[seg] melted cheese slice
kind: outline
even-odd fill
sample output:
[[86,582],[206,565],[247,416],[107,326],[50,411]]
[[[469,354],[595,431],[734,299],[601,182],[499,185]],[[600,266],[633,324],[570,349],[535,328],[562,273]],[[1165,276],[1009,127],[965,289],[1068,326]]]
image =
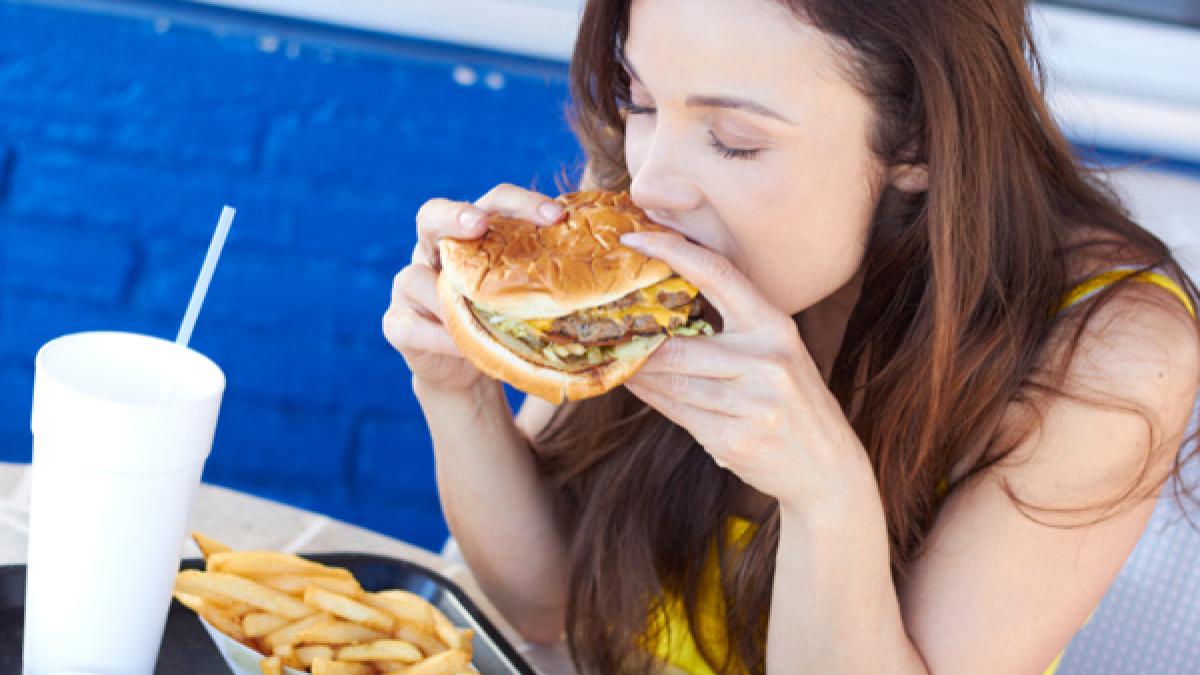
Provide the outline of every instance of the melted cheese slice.
[[[630,307],[600,310],[592,310],[587,312],[589,316],[600,319],[611,319],[621,323],[627,316],[646,315],[651,316],[662,328],[669,328],[672,317],[677,317],[686,323],[688,316],[688,307],[684,306],[676,309],[667,309],[657,302],[658,293],[668,293],[687,292],[689,299],[698,295],[698,288],[680,277],[672,277],[640,290],[638,302]],[[539,333],[549,331],[555,318],[547,319],[529,319],[523,323]]]

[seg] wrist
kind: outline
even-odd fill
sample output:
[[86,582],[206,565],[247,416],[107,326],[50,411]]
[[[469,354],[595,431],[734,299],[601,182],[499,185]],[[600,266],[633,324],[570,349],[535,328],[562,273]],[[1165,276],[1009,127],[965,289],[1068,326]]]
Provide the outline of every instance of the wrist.
[[412,388],[419,405],[427,412],[434,408],[441,409],[453,409],[457,415],[465,415],[464,421],[475,419],[483,409],[502,401],[507,408],[507,400],[504,395],[502,385],[497,381],[487,377],[481,377],[469,386],[460,388],[446,388],[433,385],[413,374],[412,379]]
[[882,515],[882,502],[874,472],[866,454],[852,457],[840,471],[833,472],[821,483],[827,488],[801,498],[779,499],[780,522],[813,534],[843,531],[848,527],[857,527],[863,524],[865,518],[874,518]]

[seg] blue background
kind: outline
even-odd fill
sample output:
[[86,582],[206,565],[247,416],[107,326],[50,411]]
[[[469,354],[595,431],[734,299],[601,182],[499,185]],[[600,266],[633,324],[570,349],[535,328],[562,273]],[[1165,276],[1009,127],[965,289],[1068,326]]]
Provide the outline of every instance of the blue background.
[[[431,42],[383,36],[171,2],[0,4],[0,461],[30,461],[29,419],[34,356],[41,343],[68,332],[104,329],[139,331],[173,340],[222,204],[239,210],[191,344],[223,367],[229,382],[204,480],[326,513],[437,550],[448,535],[437,499],[431,443],[403,360],[384,340],[380,327],[394,273],[406,264],[415,240],[414,215],[422,202],[436,196],[473,201],[503,181],[557,195],[556,175],[578,176],[582,154],[564,119],[567,65]],[[459,84],[453,73],[462,66],[474,72],[474,84]],[[509,389],[513,407],[524,397]]]

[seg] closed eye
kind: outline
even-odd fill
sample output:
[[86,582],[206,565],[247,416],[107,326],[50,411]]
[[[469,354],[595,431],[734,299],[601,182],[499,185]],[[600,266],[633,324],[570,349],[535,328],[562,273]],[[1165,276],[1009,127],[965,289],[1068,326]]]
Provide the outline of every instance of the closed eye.
[[[709,133],[710,139],[709,145],[721,156],[728,159],[751,159],[757,156],[761,149],[730,148],[722,143],[710,129]],[[653,114],[656,110],[651,107],[639,106],[627,101],[618,100],[618,107],[630,115]]]

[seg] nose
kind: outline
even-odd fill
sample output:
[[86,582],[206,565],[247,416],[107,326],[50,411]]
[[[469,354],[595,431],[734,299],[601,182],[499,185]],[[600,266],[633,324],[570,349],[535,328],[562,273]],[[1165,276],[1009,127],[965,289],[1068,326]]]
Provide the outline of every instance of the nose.
[[662,225],[679,230],[680,215],[696,208],[700,202],[700,193],[685,170],[680,169],[675,165],[669,145],[655,141],[633,169],[630,187],[630,196],[634,203],[644,210],[650,219]]

